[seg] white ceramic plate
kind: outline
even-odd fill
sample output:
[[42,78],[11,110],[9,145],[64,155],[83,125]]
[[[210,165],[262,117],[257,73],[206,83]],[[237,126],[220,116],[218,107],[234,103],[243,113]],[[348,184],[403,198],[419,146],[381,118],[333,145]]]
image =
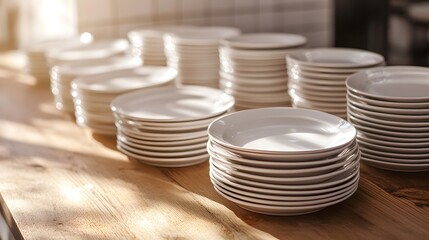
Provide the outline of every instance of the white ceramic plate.
[[305,161],[299,158],[287,159],[287,161],[272,161],[265,159],[261,160],[257,159],[246,158],[222,148],[214,143],[210,141],[207,144],[207,149],[209,154],[213,155],[218,158],[223,158],[235,163],[247,166],[260,167],[266,168],[281,169],[295,169],[308,168],[321,167],[338,162],[343,162],[347,158],[358,153],[358,144],[356,143],[345,149],[336,155],[331,156],[326,158],[322,157],[318,159],[309,161]]
[[[303,70],[312,72],[329,73],[341,73],[352,74],[358,71],[366,70],[369,69],[365,67],[347,68],[341,68],[323,67],[309,66],[305,65],[301,65],[295,61],[290,58],[287,57],[287,65],[291,68],[295,68],[298,70]],[[372,66],[371,67],[381,66],[385,64],[384,62],[378,65]]]
[[145,156],[134,153],[131,151],[120,145],[117,145],[117,149],[126,155],[133,158],[145,164],[146,164],[159,167],[183,167],[190,166],[202,163],[208,160],[208,155],[206,154],[189,157],[175,158],[161,158]]
[[341,184],[344,184],[349,181],[357,175],[359,174],[359,167],[349,172],[345,172],[334,177],[328,180],[321,183],[313,184],[300,184],[296,185],[284,184],[279,184],[259,182],[237,177],[229,174],[220,170],[212,165],[210,165],[210,171],[214,172],[220,176],[229,180],[235,182],[249,186],[273,190],[285,190],[302,191],[315,190],[319,190],[332,187],[337,186]]
[[131,69],[114,71],[97,75],[84,76],[77,79],[72,82],[72,87],[93,92],[114,93],[122,92],[142,88],[158,86],[172,82],[177,75],[177,71],[171,68],[154,66],[145,66]]
[[375,160],[370,158],[362,157],[362,161],[363,161],[368,164],[375,167],[387,170],[403,172],[418,172],[429,171],[429,164],[409,164],[397,163],[387,162]]
[[161,147],[168,147],[166,148],[175,147],[184,147],[189,146],[195,144],[199,144],[203,142],[207,142],[207,136],[206,136],[199,138],[179,140],[165,141],[144,140],[125,135],[120,132],[118,132],[118,137],[126,138],[128,141],[133,142],[137,144],[141,144],[150,147],[148,146]]
[[404,159],[402,160],[409,159],[425,159],[429,158],[429,153],[420,153],[422,154],[417,153],[411,154],[413,153],[405,153],[407,154],[399,153],[387,152],[371,149],[363,145],[360,145],[360,150],[362,151],[362,155],[364,155],[364,153],[368,153],[379,156],[395,158],[400,159]]
[[418,122],[411,122],[413,121],[407,122],[394,120],[377,118],[354,110],[350,108],[348,110],[348,114],[352,116],[360,119],[366,121],[371,121],[376,123],[383,124],[395,127],[415,128],[414,127],[418,128],[422,128],[429,127],[429,123],[424,121]]
[[350,122],[353,122],[354,124],[366,127],[369,127],[382,130],[393,131],[412,133],[414,132],[418,133],[425,132],[429,132],[429,127],[412,127],[414,126],[407,127],[393,126],[389,124],[391,122],[387,122],[383,120],[378,121],[371,118],[367,118],[363,119],[359,117],[355,117],[354,115],[350,114],[348,116]]
[[393,147],[387,146],[383,143],[381,144],[377,144],[365,141],[365,138],[362,138],[358,137],[358,143],[366,148],[372,149],[378,151],[388,152],[392,153],[409,154],[407,153],[413,154],[429,153],[429,147],[408,147],[410,146]]
[[134,139],[125,137],[124,135],[119,135],[118,134],[117,139],[127,145],[136,149],[140,149],[155,152],[182,152],[186,151],[199,150],[205,148],[206,148],[206,142],[202,141],[201,142],[189,145],[184,145],[180,146],[176,145],[170,146],[159,146],[149,145],[145,144],[140,141],[134,141]]
[[226,39],[221,41],[221,44],[227,46],[234,48],[251,49],[264,49],[287,48],[297,47],[303,45],[307,42],[306,38],[300,35],[281,33],[252,33],[250,34],[244,34],[240,36]]
[[411,164],[429,164],[429,158],[415,159],[407,159],[391,157],[386,156],[382,156],[375,154],[367,152],[366,152],[361,155],[367,158],[379,161],[390,162],[394,163]]
[[354,161],[336,170],[336,171],[318,175],[314,176],[298,177],[293,177],[281,176],[279,177],[263,176],[242,172],[235,169],[228,165],[214,159],[210,163],[219,170],[224,172],[235,177],[257,182],[263,183],[282,184],[301,185],[306,184],[315,184],[324,182],[336,176],[346,172],[353,172],[358,165],[359,164],[359,160]]
[[210,177],[216,179],[221,182],[237,189],[249,192],[265,194],[285,196],[304,196],[302,197],[317,196],[332,193],[350,186],[356,183],[359,179],[359,173],[352,176],[354,177],[349,180],[334,186],[325,188],[309,190],[284,190],[272,189],[260,187],[256,187],[250,186],[233,181],[221,176],[214,170],[210,167]]
[[423,115],[414,115],[402,114],[386,113],[375,110],[367,110],[357,106],[353,104],[354,102],[349,101],[347,107],[354,111],[355,112],[360,112],[368,116],[379,119],[384,119],[392,121],[407,122],[428,122],[429,120],[429,114]]
[[322,209],[335,204],[341,202],[350,197],[354,193],[356,189],[349,194],[335,201],[323,204],[308,206],[295,206],[293,207],[275,206],[253,203],[241,200],[233,197],[223,192],[215,187],[215,189],[220,195],[233,202],[237,204],[241,207],[247,210],[263,214],[273,215],[286,216],[301,215],[310,213],[322,210]]
[[129,42],[125,39],[114,39],[112,40],[98,40],[88,44],[81,45],[64,48],[59,51],[55,51],[48,54],[48,58],[55,63],[74,62],[85,60],[97,59],[108,58],[116,55],[125,53],[129,48]]
[[211,178],[212,183],[216,189],[217,188],[227,194],[235,197],[238,199],[255,203],[271,205],[272,206],[309,206],[313,205],[326,203],[331,202],[343,197],[345,193],[349,193],[357,187],[357,182],[353,185],[336,192],[331,193],[318,196],[279,196],[275,196],[244,191],[237,189],[231,187],[214,178]]
[[204,146],[202,148],[189,150],[179,151],[180,150],[172,151],[161,151],[145,149],[142,149],[139,144],[133,144],[129,142],[125,141],[122,141],[122,140],[118,138],[117,143],[119,145],[130,150],[137,154],[144,156],[155,157],[164,158],[185,157],[186,157],[205,154],[206,150]]
[[288,108],[267,108],[248,110],[229,114],[219,118],[210,124],[208,128],[209,136],[218,143],[227,147],[239,150],[271,154],[283,154],[324,152],[340,148],[352,142],[356,135],[356,131],[352,125],[342,119],[332,115],[317,111]]
[[205,129],[199,131],[183,132],[185,133],[180,132],[178,133],[150,132],[140,131],[135,129],[125,128],[119,125],[116,125],[117,129],[124,134],[124,135],[133,137],[138,139],[149,140],[168,141],[172,141],[184,139],[191,139],[203,137],[207,135]]
[[241,31],[239,29],[230,27],[225,27],[211,26],[209,27],[191,29],[187,29],[179,32],[177,31],[173,33],[166,33],[163,38],[165,44],[170,44],[168,43],[182,45],[219,45],[219,40],[234,37],[240,35]]
[[342,161],[337,162],[329,165],[323,166],[319,166],[310,168],[298,169],[290,169],[268,168],[267,166],[261,167],[255,167],[238,164],[235,163],[226,158],[216,156],[215,154],[210,154],[213,161],[220,162],[232,168],[242,172],[258,175],[265,176],[297,177],[301,177],[314,176],[324,174],[335,171],[350,163],[350,162],[358,160],[361,154],[352,155]]
[[412,108],[411,109],[407,108],[393,108],[378,106],[370,105],[364,102],[358,100],[349,94],[347,97],[348,101],[353,105],[366,110],[376,112],[391,114],[408,115],[425,115],[429,116],[429,108],[418,109]]
[[392,102],[380,100],[369,98],[365,96],[360,95],[357,93],[351,91],[347,91],[347,94],[360,101],[372,105],[384,107],[396,108],[419,109],[428,109],[429,107],[429,101],[427,102],[415,102],[411,103],[405,102]]
[[315,48],[313,49],[297,50],[292,53],[288,54],[288,58],[303,66],[341,68],[348,68],[367,67],[377,65],[384,62],[384,57],[380,55],[375,53],[362,50],[355,49],[339,48]]
[[357,138],[364,142],[371,143],[377,145],[392,147],[407,148],[411,148],[409,149],[416,148],[429,148],[429,142],[403,142],[385,141],[374,138],[369,137],[367,133],[358,133]]
[[429,68],[419,67],[389,66],[391,67],[380,67],[356,73],[352,75],[347,79],[346,83],[348,90],[354,93],[372,98],[377,100],[381,100],[395,102],[429,102]]
[[111,104],[112,111],[123,115],[148,121],[160,122],[179,121],[189,121],[212,117],[220,114],[231,108],[234,104],[234,98],[231,96],[219,90],[205,87],[193,86],[186,86],[181,88],[162,88],[141,90],[126,94],[114,99]]
[[[399,138],[406,138],[410,140],[413,139],[429,139],[429,132],[407,132],[393,131],[368,127],[361,125],[356,124],[356,123],[351,120],[352,123],[354,124],[355,128],[359,130],[359,132],[363,132],[365,133],[367,132],[380,135],[383,136],[387,136]],[[414,141],[417,142],[422,142],[420,141]]]

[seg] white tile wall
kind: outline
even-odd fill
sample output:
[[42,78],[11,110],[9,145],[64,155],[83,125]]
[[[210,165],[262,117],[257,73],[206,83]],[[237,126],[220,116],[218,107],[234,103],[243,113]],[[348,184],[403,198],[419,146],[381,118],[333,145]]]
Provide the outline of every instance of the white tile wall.
[[238,27],[244,32],[285,32],[302,34],[308,37],[311,44],[315,46],[331,46],[333,37],[333,0],[90,0],[77,0],[78,20],[79,31],[92,31],[97,38],[108,37],[126,37],[126,33],[132,29],[155,25],[183,24],[200,25],[221,25]]

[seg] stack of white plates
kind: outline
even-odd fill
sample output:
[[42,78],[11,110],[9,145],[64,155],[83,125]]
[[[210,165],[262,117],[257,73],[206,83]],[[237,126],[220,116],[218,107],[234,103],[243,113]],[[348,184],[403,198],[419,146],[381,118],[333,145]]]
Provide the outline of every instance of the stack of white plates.
[[131,43],[134,56],[138,56],[142,58],[144,65],[153,65],[166,66],[166,57],[164,52],[164,48],[163,35],[167,32],[173,32],[196,28],[191,26],[160,26],[156,27],[136,30],[131,31],[128,33],[128,37]]
[[92,41],[92,37],[90,38],[76,38],[61,40],[51,41],[35,44],[29,47],[25,52],[28,60],[26,68],[27,72],[32,75],[40,82],[49,82],[50,76],[49,78],[50,69],[46,55],[50,52],[55,52],[61,50],[59,49],[75,46],[81,46],[89,43]]
[[177,74],[175,70],[170,68],[158,66],[146,66],[142,67],[113,71],[105,73],[85,76],[73,80],[72,85],[72,93],[75,109],[76,121],[80,126],[90,128],[94,133],[116,135],[115,119],[110,108],[110,104],[113,99],[120,95],[134,90],[158,87],[167,85],[172,83]]
[[123,56],[128,54],[129,50],[129,42],[125,39],[113,39],[111,40],[101,40],[95,41],[89,44],[70,47],[64,48],[59,51],[49,52],[47,55],[48,61],[51,66],[60,65],[65,63],[85,61],[86,60],[96,60],[105,59],[118,56]]
[[381,55],[371,52],[354,49],[330,48],[317,48],[313,49],[301,50],[288,54],[287,59],[289,79],[289,93],[292,98],[292,106],[300,108],[305,108],[324,111],[346,119],[346,90],[345,81],[348,76],[360,70],[384,64],[384,59]]
[[219,84],[219,41],[222,39],[233,37],[241,34],[239,29],[227,27],[207,27],[203,28],[196,28],[174,33],[167,33],[164,38],[165,53],[167,57],[167,65],[178,70],[178,82],[184,85],[198,85],[218,88]]
[[358,140],[362,153],[362,159],[367,163],[376,167],[389,170],[410,172],[417,171],[429,171],[429,68],[417,67],[381,67],[355,73],[346,80],[348,95],[348,119],[358,130]]
[[360,153],[355,139],[356,131],[352,125],[344,120],[333,115],[313,110],[299,109],[277,107],[246,110],[230,114],[219,118],[209,125],[208,131],[209,135],[208,150],[210,157],[210,176],[215,189],[222,196],[244,208],[254,212],[272,215],[299,215],[317,211],[345,200],[355,192],[358,186]]
[[78,62],[66,63],[59,66],[54,66],[51,71],[51,90],[54,96],[56,108],[65,112],[74,113],[74,108],[73,99],[71,93],[71,83],[76,77],[94,74],[98,74],[115,70],[138,67],[142,64],[140,58],[132,57],[114,57],[112,58],[97,60],[91,60]]
[[290,99],[288,92],[285,55],[292,49],[302,46],[306,43],[306,38],[299,35],[279,33],[257,33],[253,34],[246,34],[221,41],[222,47],[220,47],[220,61],[221,65],[220,72],[220,87],[235,97],[236,101],[236,109],[242,109],[266,107],[281,106],[290,106]]
[[167,87],[141,90],[122,95],[112,101],[111,107],[116,119],[117,133],[117,147],[121,152],[146,164],[164,167],[182,167],[197,164],[208,160],[208,155],[206,150],[207,136],[207,126],[216,118],[230,111],[234,104],[233,97],[219,90],[211,88],[198,86],[184,86],[179,88]]

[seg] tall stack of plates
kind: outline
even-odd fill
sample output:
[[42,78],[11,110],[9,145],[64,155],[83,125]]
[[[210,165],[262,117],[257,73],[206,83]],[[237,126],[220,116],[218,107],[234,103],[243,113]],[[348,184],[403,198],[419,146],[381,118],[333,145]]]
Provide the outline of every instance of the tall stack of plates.
[[101,40],[95,41],[89,44],[77,46],[69,47],[62,49],[58,51],[51,52],[47,54],[48,61],[51,66],[60,65],[64,63],[77,62],[88,60],[94,60],[105,59],[117,56],[123,56],[129,53],[129,42],[125,39],[114,39],[112,40]]
[[311,49],[301,50],[288,54],[287,59],[289,79],[289,93],[292,98],[292,106],[300,108],[305,108],[324,111],[346,119],[346,90],[345,81],[348,76],[360,70],[384,64],[384,59],[381,55],[371,52],[354,49],[332,48],[317,48]]
[[116,119],[117,133],[117,147],[121,152],[146,164],[164,167],[179,167],[197,164],[208,160],[208,155],[206,150],[207,136],[207,126],[216,118],[230,111],[234,104],[233,97],[217,89],[199,86],[184,86],[179,88],[170,87],[141,90],[122,95],[112,101],[111,107]]
[[255,212],[272,215],[299,215],[317,211],[345,200],[355,192],[358,186],[360,153],[355,139],[356,131],[352,125],[344,120],[333,115],[313,110],[277,107],[246,110],[230,114],[219,118],[209,125],[208,129],[209,139],[207,148],[210,156],[210,177],[215,189],[219,194],[243,208]]
[[120,70],[99,74],[84,76],[73,80],[72,85],[72,93],[75,109],[76,121],[80,126],[90,128],[94,133],[116,135],[115,119],[110,108],[110,104],[113,99],[120,95],[134,90],[151,88],[163,86],[173,83],[177,73],[174,69],[158,66],[146,66],[129,69]]
[[65,112],[74,113],[74,108],[73,99],[71,93],[71,81],[80,76],[95,74],[98,74],[115,70],[138,67],[142,64],[140,58],[132,57],[114,57],[112,58],[97,60],[91,60],[78,62],[66,63],[59,66],[54,66],[51,71],[51,90],[54,96],[56,108]]
[[81,38],[71,38],[73,39],[68,39],[52,41],[44,42],[32,45],[25,51],[28,61],[26,68],[27,72],[32,75],[40,82],[49,82],[50,76],[49,78],[50,69],[46,55],[50,52],[60,51],[60,49],[75,46],[81,46],[90,43],[93,39],[82,39],[87,41],[81,41]]
[[222,39],[233,37],[241,34],[239,29],[227,27],[207,27],[203,28],[199,28],[191,29],[174,33],[167,33],[164,38],[165,53],[167,57],[167,65],[178,70],[178,82],[184,85],[198,85],[218,88],[219,84],[219,41]]
[[236,109],[242,109],[266,107],[281,106],[290,106],[290,98],[287,91],[288,91],[285,55],[293,49],[302,46],[306,43],[306,38],[299,35],[279,33],[257,33],[253,34],[246,34],[221,41],[222,47],[220,47],[220,61],[221,65],[220,70],[220,87],[235,97],[236,101]]
[[142,58],[144,65],[153,65],[166,66],[166,57],[164,52],[164,48],[163,35],[167,32],[173,32],[195,28],[191,26],[160,26],[156,27],[136,30],[131,31],[128,33],[128,37],[132,45],[132,51],[134,56],[138,56]]
[[359,72],[349,77],[346,82],[348,93],[347,91],[348,119],[358,130],[358,140],[362,153],[362,160],[369,164],[383,169],[408,172],[429,170],[429,68],[417,67],[381,67]]

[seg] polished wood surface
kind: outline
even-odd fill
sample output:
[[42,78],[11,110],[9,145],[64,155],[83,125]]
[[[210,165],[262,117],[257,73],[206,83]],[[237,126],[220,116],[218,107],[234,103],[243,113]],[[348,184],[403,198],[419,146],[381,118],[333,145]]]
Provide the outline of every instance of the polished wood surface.
[[359,188],[355,194],[344,202],[315,213],[301,216],[285,217],[267,216],[246,211],[218,195],[212,187],[208,174],[208,163],[182,168],[158,168],[144,165],[122,154],[115,150],[115,139],[92,134],[88,130],[80,128],[73,122],[73,118],[57,111],[54,106],[48,85],[35,85],[32,78],[10,70],[0,69],[0,199],[1,211],[17,239],[276,239],[429,239],[429,173],[397,173],[380,170],[362,164]]

